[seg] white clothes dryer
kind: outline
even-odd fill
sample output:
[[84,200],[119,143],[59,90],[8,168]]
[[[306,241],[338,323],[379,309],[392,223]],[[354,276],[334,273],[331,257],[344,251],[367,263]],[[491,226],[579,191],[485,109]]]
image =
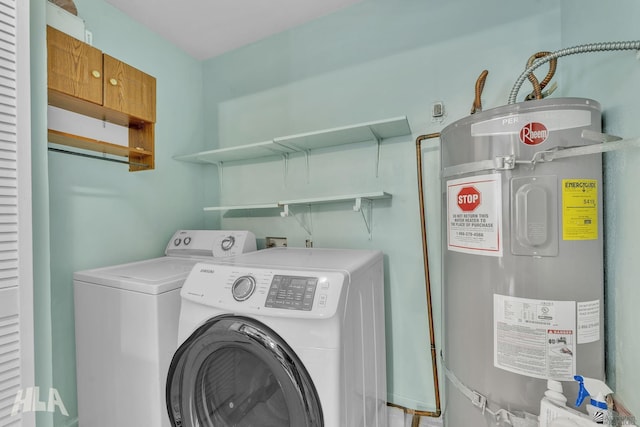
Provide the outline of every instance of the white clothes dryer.
[[173,427],[386,427],[386,378],[383,255],[378,251],[301,248],[273,248],[250,253],[228,259],[196,264],[184,284],[179,327],[180,346],[173,358],[167,380],[167,407]]
[[178,327],[180,304],[180,289],[191,269],[197,262],[256,250],[255,236],[247,231],[194,230],[179,230],[170,240],[165,251],[166,256],[125,264],[76,272],[74,278],[75,332],[79,425],[85,427],[138,427],[143,426],[166,427],[170,425],[165,408],[164,387],[169,364],[178,344]]

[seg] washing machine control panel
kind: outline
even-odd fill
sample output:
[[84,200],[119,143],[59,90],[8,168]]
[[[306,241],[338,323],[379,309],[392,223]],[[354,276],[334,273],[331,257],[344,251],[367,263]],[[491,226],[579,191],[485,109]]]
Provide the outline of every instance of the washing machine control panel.
[[165,254],[169,256],[179,256],[184,257],[189,256],[212,257],[220,258],[233,256],[256,250],[256,244],[255,235],[248,231],[212,230],[179,230],[174,235],[169,242],[165,250]]
[[348,278],[346,274],[336,271],[277,270],[257,267],[253,268],[203,262],[196,264],[185,282],[181,292],[182,297],[208,306],[222,309],[237,313],[256,314],[279,316],[323,318],[332,316],[336,313],[341,302]]
[[315,294],[318,281],[318,277],[309,277],[278,275],[274,275],[270,286],[265,304],[265,307],[308,311],[312,309]]

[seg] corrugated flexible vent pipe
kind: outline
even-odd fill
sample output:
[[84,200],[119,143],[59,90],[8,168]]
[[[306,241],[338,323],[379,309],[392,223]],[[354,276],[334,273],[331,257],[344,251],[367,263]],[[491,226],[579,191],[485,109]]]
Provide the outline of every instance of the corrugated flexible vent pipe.
[[584,53],[606,51],[631,50],[640,50],[640,40],[635,41],[609,42],[586,44],[563,49],[553,52],[546,56],[536,59],[520,76],[516,81],[509,96],[508,104],[512,104],[516,103],[516,97],[521,87],[530,74],[538,68],[548,62],[554,59],[575,54]]

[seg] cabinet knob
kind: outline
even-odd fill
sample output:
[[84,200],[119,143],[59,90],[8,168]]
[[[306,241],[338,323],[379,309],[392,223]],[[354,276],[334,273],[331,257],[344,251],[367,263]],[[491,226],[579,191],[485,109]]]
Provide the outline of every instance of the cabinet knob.
[[118,84],[118,80],[114,78],[111,78],[110,77],[109,82],[112,86],[116,86]]
[[100,71],[96,70],[93,70],[91,73],[94,78],[100,78],[101,76],[101,75]]

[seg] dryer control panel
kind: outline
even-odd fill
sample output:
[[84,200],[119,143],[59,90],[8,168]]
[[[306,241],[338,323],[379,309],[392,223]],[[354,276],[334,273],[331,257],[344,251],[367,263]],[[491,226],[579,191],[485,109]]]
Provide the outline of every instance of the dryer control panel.
[[230,312],[279,316],[324,318],[333,316],[337,311],[348,283],[348,277],[344,272],[332,271],[278,270],[258,267],[252,268],[202,262],[196,264],[185,282],[181,292],[182,297],[201,304],[226,310]]

